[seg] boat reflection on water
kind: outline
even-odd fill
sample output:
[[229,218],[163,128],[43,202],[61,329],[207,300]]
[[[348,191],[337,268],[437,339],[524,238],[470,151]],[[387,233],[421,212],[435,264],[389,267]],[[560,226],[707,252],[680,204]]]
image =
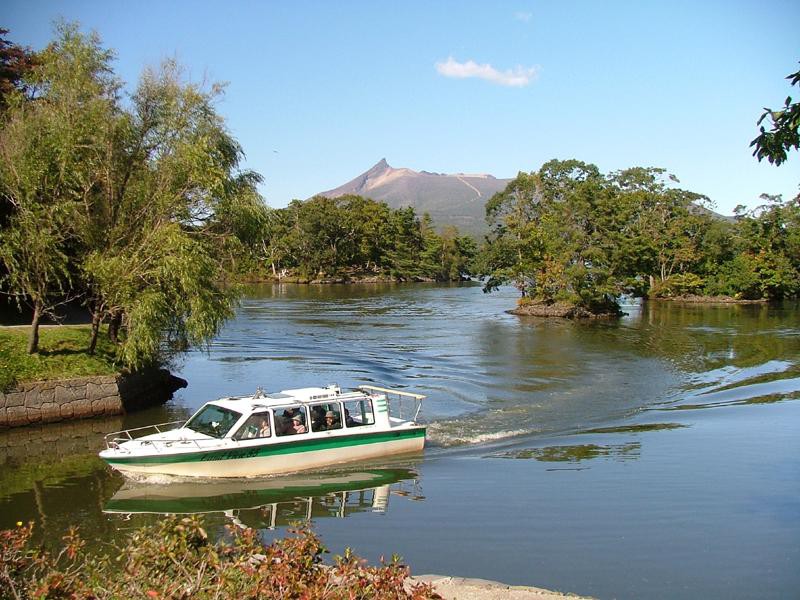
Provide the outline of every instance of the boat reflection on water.
[[128,515],[149,514],[221,514],[236,526],[260,529],[274,529],[298,521],[330,517],[341,518],[361,512],[386,513],[391,495],[402,496],[414,500],[423,500],[417,472],[408,468],[372,468],[354,471],[308,474],[259,479],[168,481],[151,479],[141,482],[127,481],[105,505],[104,512]]

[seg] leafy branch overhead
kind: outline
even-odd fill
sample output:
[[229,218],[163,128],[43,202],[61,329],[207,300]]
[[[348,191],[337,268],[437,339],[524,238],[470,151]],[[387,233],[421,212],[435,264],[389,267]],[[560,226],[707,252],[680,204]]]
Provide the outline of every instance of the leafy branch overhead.
[[[800,148],[800,102],[793,102],[791,96],[787,96],[782,109],[776,111],[766,107],[757,123],[761,133],[751,142],[750,146],[756,146],[753,154],[760,161],[765,158],[775,165],[780,165],[787,160],[787,151]],[[786,77],[792,86],[800,84],[800,69]],[[772,124],[768,131],[762,123],[767,120]]]

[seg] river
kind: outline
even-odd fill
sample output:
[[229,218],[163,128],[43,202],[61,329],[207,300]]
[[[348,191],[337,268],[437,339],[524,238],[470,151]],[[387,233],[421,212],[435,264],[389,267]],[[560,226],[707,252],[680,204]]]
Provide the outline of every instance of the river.
[[[266,541],[282,534],[290,521],[311,517],[325,544],[336,554],[347,546],[374,563],[381,555],[400,554],[416,573],[438,573],[538,586],[602,598],[795,598],[800,585],[800,316],[799,304],[728,306],[630,303],[620,321],[576,323],[516,317],[505,312],[516,302],[512,288],[486,296],[477,285],[389,284],[341,286],[266,285],[253,287],[233,318],[206,351],[191,351],[173,370],[190,382],[166,406],[122,417],[0,432],[0,528],[33,519],[42,540],[58,540],[69,524],[78,524],[88,539],[109,542],[165,512],[204,513],[210,531],[221,532],[226,522],[260,528]],[[108,471],[96,457],[105,431],[185,417],[210,398],[332,383],[347,387],[363,383],[402,387],[428,396],[421,417],[428,425],[428,445],[423,456],[383,461],[279,480],[132,485]]]

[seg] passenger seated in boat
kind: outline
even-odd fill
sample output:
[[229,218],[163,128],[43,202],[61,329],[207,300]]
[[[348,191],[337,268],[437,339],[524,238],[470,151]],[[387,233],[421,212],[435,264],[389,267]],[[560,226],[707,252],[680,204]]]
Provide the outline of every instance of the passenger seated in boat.
[[262,414],[263,415],[253,415],[249,417],[236,436],[237,439],[252,439],[266,437],[270,437],[270,427],[268,417]]
[[349,411],[346,407],[344,410],[345,414],[345,422],[348,428],[349,427],[353,427],[357,426],[362,425],[362,423],[356,422],[352,417]]
[[324,430],[333,430],[341,428],[341,423],[339,420],[337,415],[332,411],[327,411],[325,415],[325,419]]
[[292,417],[291,426],[291,433],[297,434],[298,433],[306,433],[307,430],[304,424],[303,426],[301,415],[297,414]]

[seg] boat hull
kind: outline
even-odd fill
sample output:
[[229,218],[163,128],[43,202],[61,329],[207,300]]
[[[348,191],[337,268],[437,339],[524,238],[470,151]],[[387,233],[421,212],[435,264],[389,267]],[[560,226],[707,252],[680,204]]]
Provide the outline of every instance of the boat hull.
[[392,455],[419,452],[423,450],[425,438],[425,427],[415,426],[355,435],[334,436],[266,444],[234,447],[176,454],[155,454],[144,456],[127,456],[118,452],[105,451],[100,455],[110,466],[124,474],[161,474],[194,477],[248,477],[288,473]]

